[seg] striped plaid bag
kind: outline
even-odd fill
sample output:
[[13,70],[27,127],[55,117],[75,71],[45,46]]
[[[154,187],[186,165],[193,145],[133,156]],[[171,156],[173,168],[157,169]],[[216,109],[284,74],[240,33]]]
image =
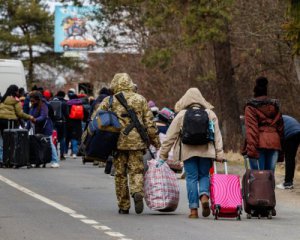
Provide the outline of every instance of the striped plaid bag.
[[161,166],[157,168],[156,166],[157,162],[156,160],[148,161],[149,168],[145,175],[144,188],[145,196],[145,200],[148,207],[152,210],[157,210],[163,212],[170,212],[175,211],[178,205],[179,201],[179,186],[178,181],[176,175],[170,168],[166,163]]

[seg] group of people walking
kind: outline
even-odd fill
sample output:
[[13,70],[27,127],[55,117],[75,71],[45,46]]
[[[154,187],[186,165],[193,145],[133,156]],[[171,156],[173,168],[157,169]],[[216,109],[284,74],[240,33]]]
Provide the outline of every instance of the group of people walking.
[[[77,156],[81,137],[84,125],[82,121],[87,121],[90,114],[90,105],[85,95],[78,96],[75,92],[75,88],[68,91],[68,100],[65,99],[66,95],[65,91],[58,91],[56,95],[52,96],[51,92],[48,90],[34,86],[31,92],[26,95],[15,85],[11,85],[3,96],[0,101],[0,129],[1,133],[0,150],[0,166],[2,166],[3,158],[3,130],[11,128],[24,128],[29,130],[34,134],[41,134],[50,140],[52,152],[51,159],[51,167],[56,168],[60,167],[59,162],[61,160],[65,160],[65,156],[68,152],[70,143],[71,143],[71,155],[74,159]],[[59,150],[53,138],[54,132],[56,132],[59,145]]]
[[[213,105],[206,101],[198,88],[190,88],[178,101],[174,107],[174,114],[165,124],[161,125],[159,120],[155,122],[154,113],[159,112],[152,102],[148,104],[145,98],[137,92],[137,89],[130,76],[126,73],[119,73],[114,76],[109,89],[103,88],[95,101],[89,102],[85,96],[81,98],[76,94],[74,89],[70,89],[67,95],[69,100],[65,100],[65,93],[61,90],[53,98],[47,90],[35,89],[26,96],[23,107],[20,101],[19,88],[13,85],[8,88],[0,103],[0,130],[3,137],[3,131],[9,127],[9,122],[13,121],[15,126],[34,127],[35,132],[43,134],[52,140],[52,132],[56,129],[60,146],[60,159],[64,160],[71,142],[71,155],[75,157],[78,153],[78,147],[84,127],[83,122],[92,119],[98,111],[111,111],[115,113],[119,120],[121,127],[113,162],[115,170],[115,186],[119,210],[119,214],[128,214],[130,207],[130,198],[133,198],[137,215],[143,212],[143,192],[144,170],[143,156],[149,144],[158,150],[157,167],[165,163],[172,148],[174,160],[183,162],[186,178],[186,184],[190,213],[189,218],[198,218],[198,209],[201,205],[203,217],[208,217],[210,213],[209,199],[210,195],[210,170],[214,159],[221,162],[224,158],[222,137],[217,115],[213,110]],[[270,170],[275,171],[276,162],[283,160],[285,155],[286,167],[285,181],[277,186],[282,189],[292,189],[293,185],[296,153],[300,142],[300,125],[298,121],[290,116],[282,115],[278,101],[268,97],[268,79],[264,77],[258,77],[254,89],[254,96],[245,104],[245,143],[242,153],[250,158],[250,169]],[[142,138],[136,127],[129,127],[132,123],[125,108],[115,97],[119,93],[123,94],[131,110],[136,114],[137,118],[146,130],[150,142],[145,142]],[[189,139],[187,135],[194,131],[198,131],[203,126],[193,126],[193,118],[200,116],[208,122],[208,136],[202,136],[198,134],[198,139]],[[59,167],[59,160],[56,147],[51,140],[52,152],[52,167]],[[165,133],[166,137],[162,144],[158,136],[159,131]],[[2,158],[2,147],[0,147],[0,162]]]
[[[189,218],[198,218],[199,200],[202,208],[202,214],[205,218],[210,215],[209,200],[210,195],[209,190],[210,169],[212,165],[212,158],[221,161],[224,157],[222,138],[217,116],[213,111],[213,106],[205,100],[198,88],[190,88],[174,107],[176,116],[167,128],[166,138],[160,147],[158,137],[155,123],[144,98],[136,92],[131,79],[128,74],[116,74],[111,84],[113,94],[123,93],[127,101],[147,130],[152,145],[156,148],[160,148],[158,159],[158,166],[164,164],[171,149],[174,148],[173,158],[183,162],[186,176],[186,182],[190,212]],[[242,153],[250,158],[251,169],[270,170],[274,172],[276,163],[281,160],[284,153],[286,160],[286,175],[285,182],[277,186],[284,189],[293,188],[293,176],[295,168],[295,156],[299,144],[300,126],[299,122],[290,116],[282,116],[278,100],[268,97],[268,79],[260,76],[256,81],[253,98],[249,100],[245,106],[245,126],[246,130],[245,145]],[[117,114],[121,124],[121,133],[114,162],[116,169],[115,181],[119,210],[119,214],[128,214],[130,206],[130,194],[134,200],[136,213],[142,213],[143,181],[142,175],[144,167],[141,158],[143,152],[147,147],[137,132],[133,130],[128,134],[122,134],[130,122],[125,110],[118,101],[114,101],[110,109]],[[209,122],[213,124],[213,140],[203,144],[184,144],[182,140],[185,119],[189,109],[204,109],[207,114]],[[100,105],[98,110],[108,110],[109,106],[108,97]],[[150,102],[151,107],[156,113],[158,109]],[[129,188],[127,176],[129,176]]]

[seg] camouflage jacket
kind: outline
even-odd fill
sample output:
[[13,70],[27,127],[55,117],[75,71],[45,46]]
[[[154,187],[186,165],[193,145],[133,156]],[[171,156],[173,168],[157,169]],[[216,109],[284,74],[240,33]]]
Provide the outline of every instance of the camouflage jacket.
[[[147,103],[146,99],[142,96],[138,94],[133,91],[134,85],[131,79],[128,74],[123,73],[121,74],[116,74],[114,78],[111,83],[111,90],[116,94],[122,92],[128,104],[135,112],[141,124],[144,126],[148,133],[150,140],[151,144],[158,148],[160,147],[160,144],[155,123],[153,121],[153,115],[150,110]],[[143,150],[147,148],[146,143],[143,142],[136,128],[134,128],[130,131],[128,135],[124,135],[124,131],[131,122],[131,120],[127,113],[126,109],[121,105],[114,96],[111,110],[116,113],[119,119],[121,126],[121,133],[118,142],[118,150]],[[98,109],[99,110],[108,110],[109,106],[109,96],[103,100]]]

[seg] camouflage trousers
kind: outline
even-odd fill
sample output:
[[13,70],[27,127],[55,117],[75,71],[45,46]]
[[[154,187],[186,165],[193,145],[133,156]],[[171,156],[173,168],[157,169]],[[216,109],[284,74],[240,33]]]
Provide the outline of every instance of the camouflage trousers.
[[[114,159],[115,175],[115,186],[118,204],[120,209],[126,210],[130,208],[130,195],[133,196],[133,194],[138,192],[144,195],[143,191],[144,181],[144,175],[143,151],[118,151]],[[129,188],[128,185],[128,175],[129,177]],[[128,193],[130,189],[130,194]]]

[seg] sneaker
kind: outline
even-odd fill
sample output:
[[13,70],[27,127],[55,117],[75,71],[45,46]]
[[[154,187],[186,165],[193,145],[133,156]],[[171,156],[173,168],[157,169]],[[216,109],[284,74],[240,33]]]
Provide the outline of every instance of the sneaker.
[[61,161],[66,160],[65,156],[61,155],[63,156],[60,156],[60,159]]
[[282,183],[275,186],[279,189],[285,190],[283,189],[293,189],[294,188],[293,183],[284,183],[286,182]]
[[51,163],[51,168],[59,168],[61,166],[57,163],[53,163],[52,165]]
[[137,214],[141,214],[142,213],[144,208],[143,201],[143,197],[141,193],[136,193],[133,195],[135,206],[135,211]]
[[76,154],[72,154],[72,158],[74,159],[77,158]]

